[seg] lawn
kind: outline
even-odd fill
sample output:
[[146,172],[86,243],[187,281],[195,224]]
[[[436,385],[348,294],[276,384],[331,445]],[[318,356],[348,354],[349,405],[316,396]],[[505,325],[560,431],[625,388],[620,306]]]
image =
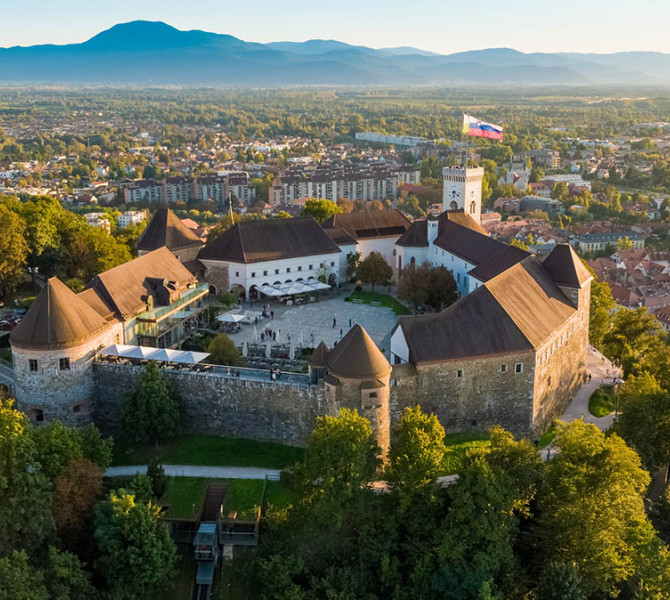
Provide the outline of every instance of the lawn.
[[588,407],[589,411],[594,417],[601,418],[607,416],[614,410],[616,401],[615,396],[615,392],[613,388],[608,386],[597,388],[590,397]]
[[445,455],[446,474],[450,474],[457,473],[463,466],[464,459],[469,449],[486,447],[490,444],[488,433],[482,432],[463,432],[461,433],[448,434],[445,438],[445,444],[447,448]]
[[370,304],[373,302],[378,302],[385,307],[392,308],[396,315],[407,315],[412,314],[410,310],[393,297],[389,295],[370,291],[354,291],[346,299],[346,301],[360,300],[363,304]]
[[198,511],[203,500],[210,480],[206,478],[180,477],[170,477],[167,489],[160,501],[161,504],[168,507],[166,517],[173,519],[193,519],[197,518]]
[[541,435],[537,441],[537,448],[543,448],[547,447],[551,443],[552,443],[556,435],[556,425],[552,425],[547,428],[545,432]]
[[273,469],[281,469],[294,463],[303,457],[304,449],[268,442],[260,442],[246,439],[215,436],[209,435],[185,434],[166,441],[157,447],[150,445],[138,447],[122,440],[115,440],[113,465],[122,465],[146,464],[152,457],[165,464],[213,466],[259,467]]
[[[224,517],[232,510],[238,511],[237,519],[254,519],[256,507],[261,504],[264,480],[256,480],[236,479],[227,481],[228,487],[224,503]],[[285,508],[294,502],[296,496],[294,492],[278,481],[267,481],[265,504],[278,508]]]

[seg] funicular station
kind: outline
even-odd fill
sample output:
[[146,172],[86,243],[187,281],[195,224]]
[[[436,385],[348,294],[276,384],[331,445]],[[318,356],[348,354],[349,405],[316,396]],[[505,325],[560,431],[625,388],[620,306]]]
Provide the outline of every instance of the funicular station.
[[258,505],[251,516],[247,515],[238,518],[237,510],[225,510],[228,485],[225,481],[212,481],[207,488],[205,496],[194,519],[165,519],[171,526],[173,538],[177,544],[191,544],[196,568],[191,597],[197,600],[206,600],[211,598],[224,562],[233,558],[234,553],[245,547],[253,547],[258,546],[259,526],[267,481],[264,486]]

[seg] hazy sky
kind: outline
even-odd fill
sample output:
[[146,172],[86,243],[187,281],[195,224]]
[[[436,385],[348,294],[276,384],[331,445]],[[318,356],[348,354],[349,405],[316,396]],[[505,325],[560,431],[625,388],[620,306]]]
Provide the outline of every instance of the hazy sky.
[[0,0],[3,25],[0,29],[0,46],[81,42],[116,23],[139,19],[162,20],[180,29],[197,29],[230,34],[246,40],[262,42],[283,40],[330,39],[374,47],[409,45],[443,53],[482,48],[506,46],[525,51],[549,51],[611,52],[625,50],[650,50],[670,52],[670,37],[667,32],[670,15],[670,0],[489,0],[464,1],[404,0],[115,0]]

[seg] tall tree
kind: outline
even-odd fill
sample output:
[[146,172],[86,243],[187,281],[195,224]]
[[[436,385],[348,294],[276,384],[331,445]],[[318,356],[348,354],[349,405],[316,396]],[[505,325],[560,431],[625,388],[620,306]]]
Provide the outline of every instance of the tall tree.
[[210,341],[206,349],[210,354],[209,360],[215,364],[231,366],[246,366],[246,361],[231,338],[225,334],[219,334]]
[[325,199],[309,198],[305,203],[301,214],[307,216],[312,216],[318,223],[322,223],[335,214],[343,213],[343,208],[335,202]]
[[19,215],[11,211],[4,205],[0,204],[0,240],[0,297],[12,292],[19,286],[23,279],[23,271],[28,253],[28,246],[25,240],[25,223]]
[[357,276],[360,281],[365,284],[371,284],[373,291],[376,284],[385,284],[393,277],[393,271],[381,254],[377,252],[371,252],[366,258],[359,263],[357,270]]
[[434,267],[427,261],[420,266],[409,265],[402,269],[398,284],[398,297],[416,307],[423,306],[428,306],[438,311],[443,309],[454,303],[458,297],[458,290],[452,272],[442,266]]
[[389,463],[386,470],[386,477],[390,487],[400,493],[403,497],[408,498],[436,480],[438,476],[443,475],[446,447],[444,441],[445,431],[435,415],[423,413],[419,405],[405,410],[400,420],[394,429],[393,442],[389,454]]
[[0,556],[7,555],[13,550],[24,548],[30,552],[41,547],[46,539],[53,535],[54,525],[50,510],[51,502],[51,494],[48,479],[37,469],[35,444],[30,432],[30,426],[26,415],[13,407],[13,401],[0,399]]
[[44,584],[44,578],[41,571],[30,566],[28,562],[28,556],[25,551],[18,551],[14,550],[10,555],[0,559],[0,600],[16,600],[20,599],[31,600],[49,600],[50,596]]
[[169,380],[159,369],[155,361],[150,361],[141,374],[135,391],[127,395],[123,400],[121,408],[121,421],[124,435],[130,440],[140,443],[150,440],[157,444],[159,440],[175,435],[180,429],[181,422],[180,405]]
[[654,530],[645,513],[644,496],[650,476],[642,469],[638,455],[617,435],[606,437],[593,425],[578,421],[560,427],[554,445],[561,451],[546,465],[547,474],[539,500],[539,531],[542,547],[549,559],[561,562],[573,561],[578,565],[585,594],[616,594],[617,585],[636,573],[644,548],[655,541]]
[[50,598],[57,600],[93,600],[101,595],[92,587],[90,574],[84,570],[83,565],[75,554],[61,551],[51,545],[48,552],[48,559],[44,577]]
[[98,506],[96,517],[95,537],[100,553],[99,566],[105,578],[112,597],[127,600],[161,598],[163,592],[170,582],[176,556],[176,549],[168,528],[161,516],[160,507],[152,504],[137,503],[132,495],[112,493],[109,499]]

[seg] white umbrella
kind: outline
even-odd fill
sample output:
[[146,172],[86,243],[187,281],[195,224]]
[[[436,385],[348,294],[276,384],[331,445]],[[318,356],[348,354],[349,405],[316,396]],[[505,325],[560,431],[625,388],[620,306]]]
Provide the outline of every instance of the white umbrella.
[[154,353],[147,357],[151,360],[162,362],[171,362],[178,356],[183,352],[167,349],[154,349]]
[[244,319],[244,315],[235,313],[227,312],[229,313],[224,313],[217,316],[216,319],[217,321],[227,323],[236,323],[241,321]]
[[99,351],[99,354],[103,355],[112,356],[123,356],[135,347],[130,345],[117,344],[113,344]]
[[206,359],[210,355],[209,353],[188,351],[184,351],[179,353],[180,354],[172,359],[171,358],[171,362],[175,362],[187,364],[195,364],[200,362]]
[[153,354],[156,352],[156,348],[147,347],[141,346],[135,346],[130,350],[122,355],[123,357],[143,359],[148,359],[153,358]]

